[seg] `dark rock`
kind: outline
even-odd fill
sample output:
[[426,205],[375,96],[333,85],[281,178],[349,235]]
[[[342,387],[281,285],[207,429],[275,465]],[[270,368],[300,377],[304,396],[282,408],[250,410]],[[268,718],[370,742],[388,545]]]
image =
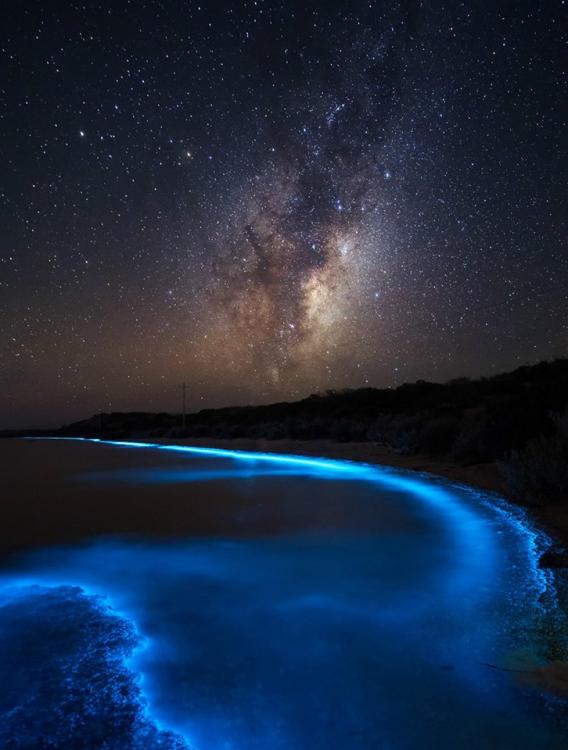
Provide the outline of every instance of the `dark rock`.
[[538,564],[542,568],[568,568],[568,551],[561,548],[551,548],[540,556]]

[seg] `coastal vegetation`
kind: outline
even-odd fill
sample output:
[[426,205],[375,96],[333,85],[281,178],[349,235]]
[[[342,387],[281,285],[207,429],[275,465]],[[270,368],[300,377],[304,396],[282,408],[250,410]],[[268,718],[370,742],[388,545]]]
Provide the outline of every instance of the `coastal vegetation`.
[[442,384],[421,380],[394,388],[344,390],[315,394],[299,401],[203,410],[187,415],[184,429],[178,414],[136,412],[103,414],[61,428],[56,434],[75,436],[102,436],[110,439],[133,438],[201,438],[222,439],[245,438],[261,440],[331,440],[341,442],[365,442],[377,444],[403,455],[423,455],[465,466],[497,461],[512,496],[530,504],[561,503],[568,500],[568,359],[560,359],[519,368],[515,371],[474,380],[461,378]]

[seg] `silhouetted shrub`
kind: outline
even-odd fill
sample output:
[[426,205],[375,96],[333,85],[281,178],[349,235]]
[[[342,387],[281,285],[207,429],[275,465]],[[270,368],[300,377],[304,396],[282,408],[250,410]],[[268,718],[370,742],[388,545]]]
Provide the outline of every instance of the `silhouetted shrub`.
[[456,417],[443,416],[432,419],[424,424],[418,438],[419,446],[419,451],[435,455],[441,455],[449,452],[454,443],[460,427],[459,421]]
[[394,417],[390,424],[387,439],[388,444],[397,452],[407,456],[417,452],[418,448],[418,437],[421,430],[421,420],[419,416],[402,414]]
[[393,418],[391,414],[379,414],[376,418],[370,425],[367,430],[367,439],[380,444],[388,444],[390,433],[392,420]]
[[568,503],[568,412],[552,416],[554,431],[551,435],[542,435],[531,441],[522,449],[512,451],[506,460],[498,463],[504,475],[511,493],[517,498],[529,504],[541,505],[549,503]]
[[334,440],[341,442],[359,441],[364,440],[367,430],[367,426],[355,420],[341,419],[332,423],[330,427],[330,437]]
[[487,415],[485,407],[482,407],[466,413],[462,419],[457,436],[451,450],[451,457],[458,462],[462,462],[477,463],[487,459]]
[[230,424],[223,422],[214,426],[209,434],[213,437],[221,439],[227,439],[241,437],[243,430],[243,426],[238,424]]
[[281,422],[268,422],[252,426],[249,430],[249,436],[253,438],[258,438],[272,440],[287,438],[287,431],[285,425]]
[[330,434],[330,420],[318,417],[312,419],[300,418],[286,420],[285,424],[286,434],[285,436],[291,439],[306,440],[329,438]]

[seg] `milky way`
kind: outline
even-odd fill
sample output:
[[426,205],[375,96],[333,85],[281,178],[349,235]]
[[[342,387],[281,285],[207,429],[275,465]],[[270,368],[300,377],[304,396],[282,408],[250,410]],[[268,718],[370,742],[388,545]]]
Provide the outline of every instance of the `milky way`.
[[213,304],[219,304],[218,316],[207,336],[208,365],[212,367],[224,351],[233,371],[250,369],[261,380],[263,392],[277,392],[282,383],[317,383],[333,378],[333,367],[352,358],[374,317],[388,262],[384,216],[388,207],[388,182],[392,176],[385,164],[393,147],[392,112],[400,96],[401,79],[405,66],[403,53],[410,30],[409,13],[393,12],[389,23],[384,19],[385,31],[374,35],[363,27],[358,35],[347,35],[347,53],[335,49],[343,44],[341,33],[331,40],[326,64],[332,80],[317,77],[285,97],[284,114],[294,124],[275,140],[263,168],[232,211],[234,222],[220,242],[225,251],[215,273],[219,281]]
[[490,2],[255,2],[125,3],[118,6],[55,4],[5,6],[1,116],[3,244],[0,253],[0,415],[5,426],[70,419],[98,410],[177,408],[179,382],[188,381],[191,408],[299,397],[329,388],[395,385],[418,378],[436,379],[492,373],[540,359],[566,355],[568,269],[566,247],[563,37],[561,3],[529,1],[501,8]]

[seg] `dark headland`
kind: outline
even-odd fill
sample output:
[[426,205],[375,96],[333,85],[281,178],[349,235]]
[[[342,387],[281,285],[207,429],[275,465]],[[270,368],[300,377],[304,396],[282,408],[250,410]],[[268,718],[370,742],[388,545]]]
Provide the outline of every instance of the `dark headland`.
[[[98,414],[54,431],[36,430],[33,434],[44,435],[187,441],[195,444],[224,445],[242,449],[324,455],[385,464],[434,473],[486,490],[493,490],[530,509],[537,522],[553,534],[560,546],[548,554],[542,564],[558,566],[568,565],[568,557],[561,545],[568,545],[568,358],[518,368],[511,372],[474,380],[460,378],[443,384],[420,381],[395,388],[330,391],[293,402],[203,410],[186,415],[184,428],[180,414],[138,412]],[[0,434],[5,437],[21,435],[12,431]]]
[[[476,380],[462,378],[443,384],[420,381],[393,389],[364,389],[327,392],[290,403],[203,410],[183,417],[179,414],[138,412],[101,414],[54,430],[27,431],[25,435],[182,443],[254,451],[291,453],[333,457],[427,472],[488,491],[497,492],[527,510],[535,525],[547,532],[553,543],[540,552],[540,565],[551,570],[556,602],[568,614],[568,358],[520,368],[512,372]],[[52,542],[53,538],[73,540],[91,534],[117,533],[133,525],[128,497],[118,502],[112,493],[101,496],[98,489],[89,488],[78,506],[73,485],[66,485],[50,497],[50,453],[47,449],[21,494],[25,501],[7,506],[3,554]],[[156,509],[154,494],[136,497],[136,532],[175,535],[182,527],[179,512],[182,488],[169,487],[171,502]],[[535,677],[539,685],[557,695],[568,696],[568,663],[563,649]],[[37,477],[41,475],[52,512],[45,514],[45,498],[36,495]],[[223,507],[224,497],[208,498],[209,510]],[[14,486],[21,484],[22,464],[13,467]],[[207,518],[191,518],[191,529],[207,525]],[[547,636],[551,644],[557,644],[556,625]],[[10,468],[11,442],[3,453]],[[23,433],[6,431],[0,437],[19,437]],[[10,495],[9,475],[6,488]]]

